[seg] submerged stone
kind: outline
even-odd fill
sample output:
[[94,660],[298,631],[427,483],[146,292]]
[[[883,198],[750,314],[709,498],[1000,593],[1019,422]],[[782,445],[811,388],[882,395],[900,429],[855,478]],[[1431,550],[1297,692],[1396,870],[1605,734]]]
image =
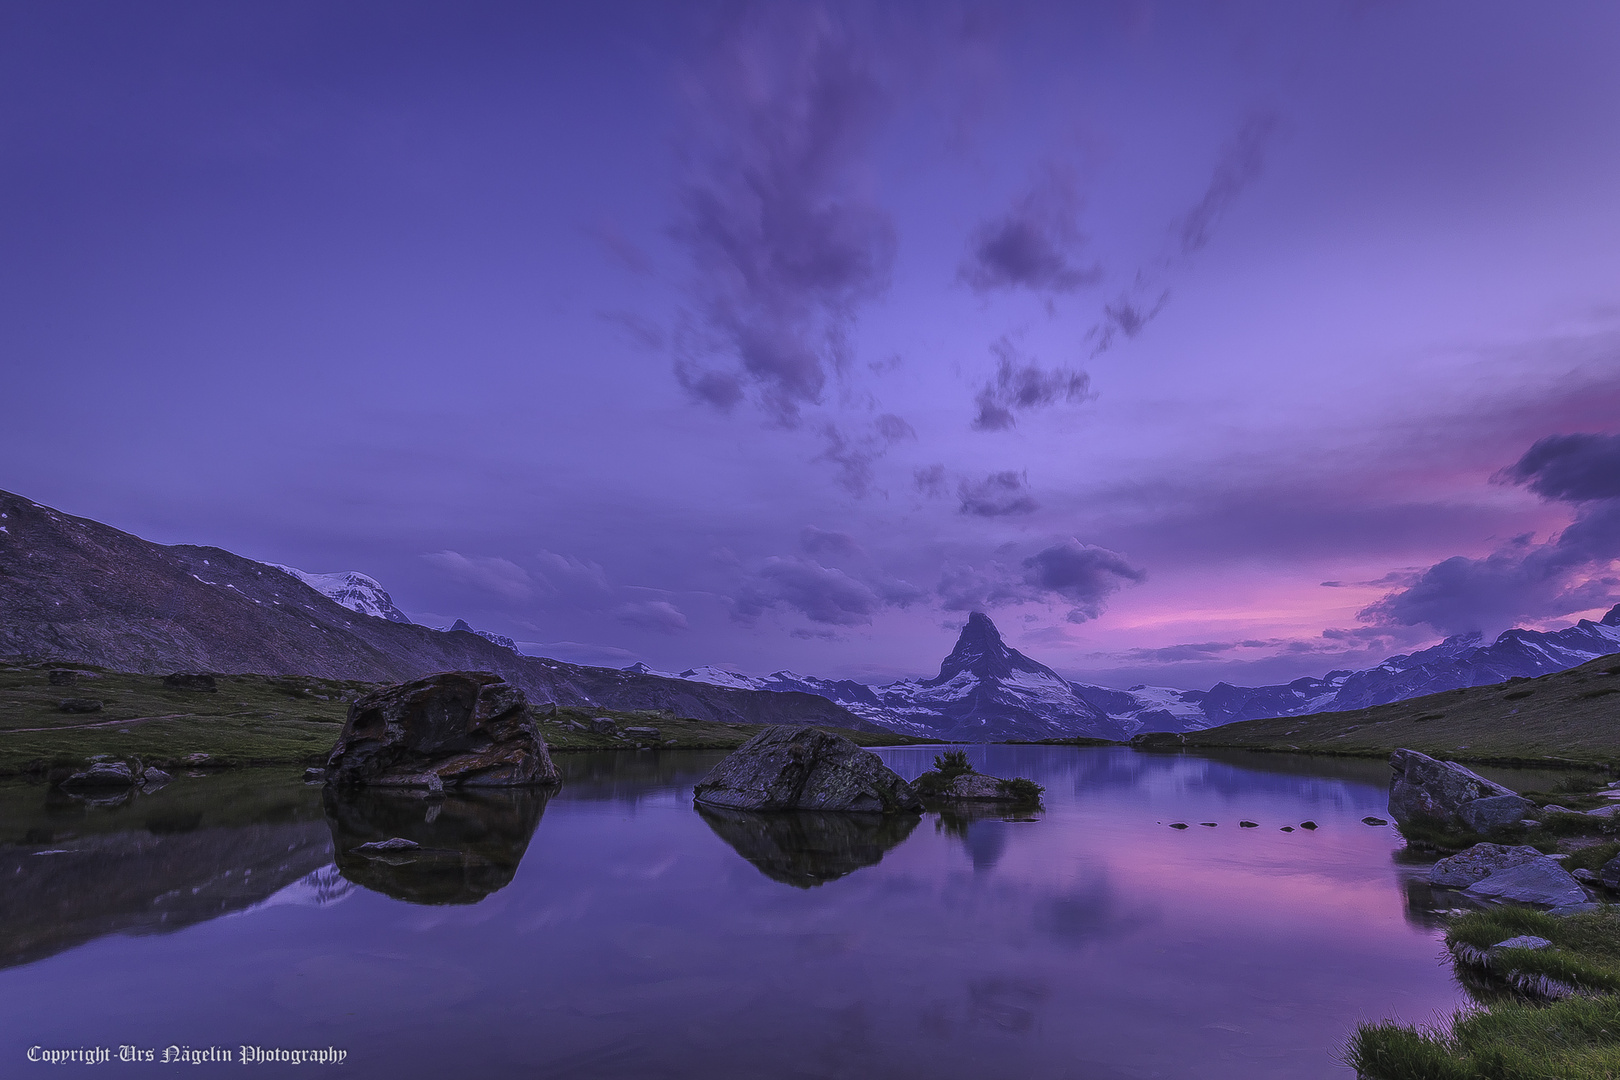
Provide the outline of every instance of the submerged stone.
[[872,753],[847,738],[814,728],[795,725],[774,725],[760,732],[720,763],[694,787],[695,801],[701,805],[743,810],[814,810],[888,813],[921,811],[921,802],[909,784]]

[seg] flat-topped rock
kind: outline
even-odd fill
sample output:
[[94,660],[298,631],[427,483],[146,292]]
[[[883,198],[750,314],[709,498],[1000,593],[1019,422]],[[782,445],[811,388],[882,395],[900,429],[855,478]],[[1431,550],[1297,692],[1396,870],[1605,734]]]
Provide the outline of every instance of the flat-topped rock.
[[524,693],[493,674],[481,672],[449,672],[378,690],[353,702],[343,729],[326,765],[325,779],[335,784],[423,788],[433,793],[448,787],[550,786],[559,783],[560,776],[531,717]]
[[1481,843],[1464,852],[1439,861],[1430,871],[1430,884],[1461,889],[1474,898],[1515,902],[1553,908],[1586,903],[1589,898],[1584,888],[1559,862],[1531,847]]
[[777,725],[764,729],[722,761],[693,788],[698,805],[753,811],[806,810],[888,813],[919,811],[922,805],[908,783],[873,754],[844,737],[815,728],[792,725]]
[[1464,889],[1500,870],[1547,857],[1536,848],[1528,846],[1508,846],[1489,843],[1480,843],[1460,853],[1440,860],[1430,869],[1429,882],[1437,886]]

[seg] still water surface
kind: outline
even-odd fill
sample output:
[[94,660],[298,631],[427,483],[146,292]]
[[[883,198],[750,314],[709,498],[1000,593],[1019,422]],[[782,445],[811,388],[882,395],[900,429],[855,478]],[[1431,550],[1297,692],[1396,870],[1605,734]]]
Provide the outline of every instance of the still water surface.
[[[835,816],[718,817],[694,811],[690,787],[722,754],[697,752],[558,756],[568,781],[557,795],[460,800],[334,799],[281,773],[189,777],[121,806],[89,807],[23,784],[0,791],[0,1077],[58,1071],[25,1062],[28,1046],[343,1047],[349,1055],[340,1068],[261,1066],[252,1075],[334,1073],[355,1077],[948,1078],[1348,1078],[1337,1056],[1358,1019],[1431,1020],[1466,1000],[1440,959],[1439,929],[1394,830],[1360,821],[1386,812],[1384,764],[1247,754],[1208,758],[1104,748],[971,747],[980,770],[1044,783],[1047,809],[1025,821],[930,814],[877,825]],[[417,839],[424,852],[372,859],[351,849],[392,835]],[[903,776],[924,772],[937,747],[880,751]],[[176,1068],[110,1063],[99,1074],[142,1075]],[[191,1075],[243,1069],[235,1064],[188,1067]]]

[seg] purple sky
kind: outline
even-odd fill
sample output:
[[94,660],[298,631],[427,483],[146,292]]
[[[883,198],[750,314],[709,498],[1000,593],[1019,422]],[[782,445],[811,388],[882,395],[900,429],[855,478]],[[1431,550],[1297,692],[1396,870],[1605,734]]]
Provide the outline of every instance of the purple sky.
[[703,663],[879,680],[934,670],[968,609],[989,610],[1011,643],[1067,674],[1113,685],[1267,682],[1368,663],[1460,631],[1560,625],[1620,601],[1620,8],[1610,3],[750,4],[62,3],[0,4],[0,309],[6,376],[0,486],[159,541],[212,544],[315,572],[356,569],[376,576],[417,621],[443,626],[458,616],[564,660],[673,669]]

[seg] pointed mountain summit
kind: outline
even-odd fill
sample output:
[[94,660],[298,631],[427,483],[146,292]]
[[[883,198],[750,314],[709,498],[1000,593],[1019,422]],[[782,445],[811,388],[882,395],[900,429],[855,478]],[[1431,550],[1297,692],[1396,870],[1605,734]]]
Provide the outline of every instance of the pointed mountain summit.
[[967,674],[982,680],[1004,679],[1018,671],[1047,676],[1058,681],[1063,682],[1053,671],[1006,645],[992,620],[983,612],[974,612],[969,615],[952,652],[942,662],[939,675],[919,685],[935,686]]
[[1119,723],[1088,701],[1054,671],[1006,645],[992,620],[980,611],[969,615],[955,646],[933,679],[891,684],[878,690],[884,707],[920,717],[931,713],[940,736],[979,742],[988,738],[1049,738],[1082,734],[1113,739],[1128,734]]

